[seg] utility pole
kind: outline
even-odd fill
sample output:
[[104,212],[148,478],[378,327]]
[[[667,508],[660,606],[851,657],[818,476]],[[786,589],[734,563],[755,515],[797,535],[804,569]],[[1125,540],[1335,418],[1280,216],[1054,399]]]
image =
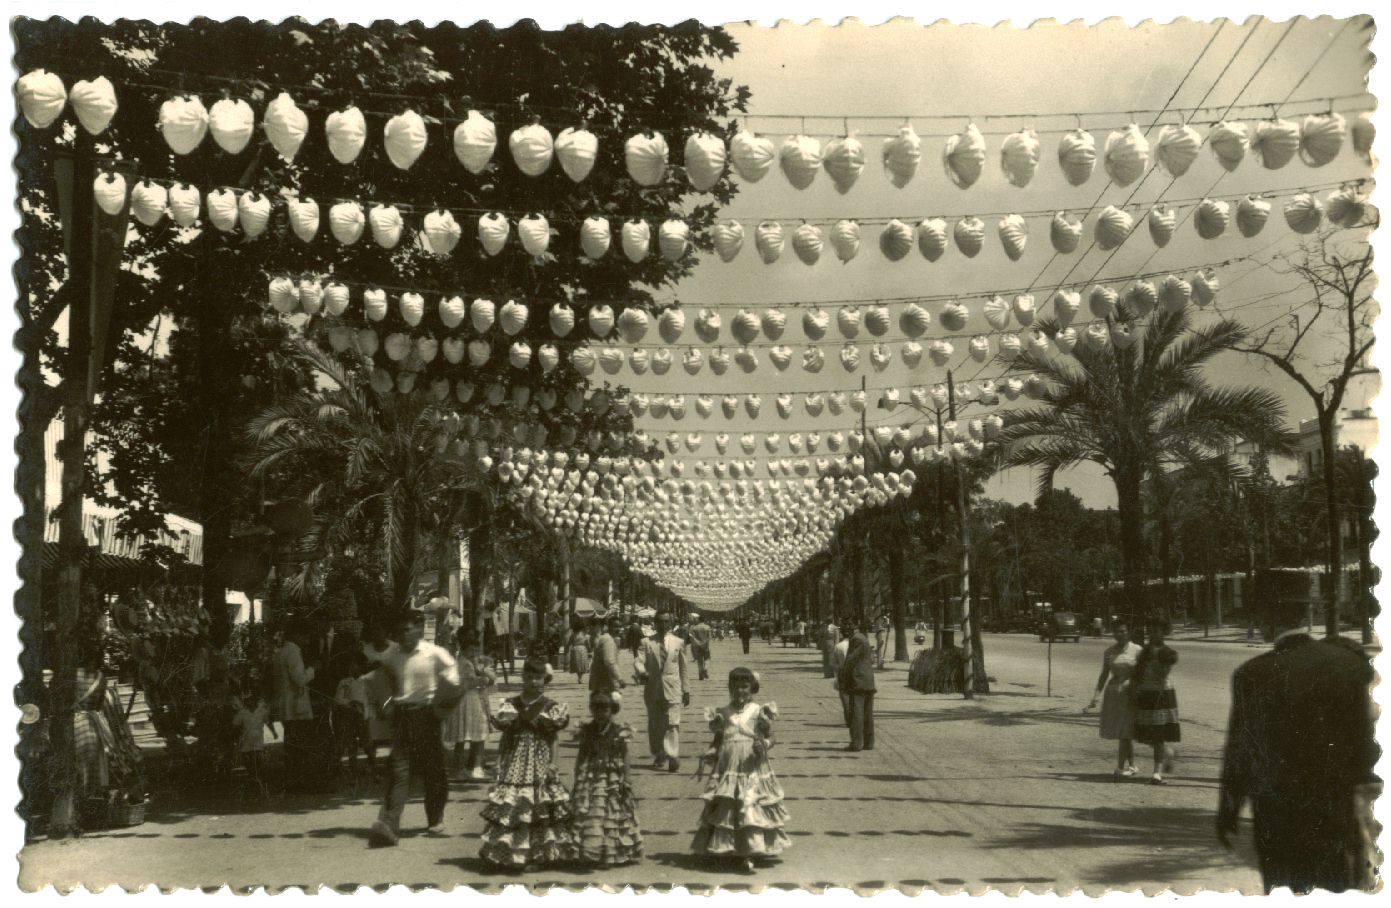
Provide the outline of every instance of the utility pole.
[[[956,465],[958,503],[961,523],[960,534],[961,548],[960,582],[962,645],[964,668],[963,689],[964,699],[974,699],[974,673],[970,581],[970,553],[971,543],[969,506],[964,472],[959,461]],[[955,389],[952,370],[947,370],[948,398],[950,419],[954,422],[956,418]]]

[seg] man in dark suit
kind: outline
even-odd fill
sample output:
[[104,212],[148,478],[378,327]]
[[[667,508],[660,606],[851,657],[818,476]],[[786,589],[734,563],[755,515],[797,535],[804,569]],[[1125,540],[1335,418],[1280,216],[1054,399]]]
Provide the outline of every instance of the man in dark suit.
[[837,683],[846,707],[846,718],[852,736],[848,751],[874,750],[873,702],[876,688],[874,672],[873,651],[867,639],[866,627],[861,626],[849,640],[846,658],[838,670]]
[[1302,629],[1304,604],[1284,600],[1267,610],[1268,631],[1275,648],[1239,666],[1232,680],[1232,704],[1223,767],[1217,825],[1218,839],[1229,848],[1228,837],[1236,832],[1242,807],[1249,800],[1252,805],[1255,844],[1265,890],[1285,886],[1302,895],[1318,887],[1338,893],[1357,886],[1367,877],[1366,856],[1361,844],[1355,797],[1360,786],[1375,782],[1372,771],[1377,757],[1369,703],[1370,663],[1355,644],[1339,639],[1318,641]]

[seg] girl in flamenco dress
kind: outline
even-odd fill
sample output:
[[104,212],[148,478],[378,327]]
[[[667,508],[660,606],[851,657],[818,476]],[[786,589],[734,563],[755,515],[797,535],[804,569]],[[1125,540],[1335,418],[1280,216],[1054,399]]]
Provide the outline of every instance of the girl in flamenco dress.
[[778,713],[773,702],[760,706],[751,699],[759,690],[758,677],[742,666],[729,672],[730,704],[707,714],[714,739],[707,757],[715,765],[702,798],[706,801],[692,845],[694,853],[738,861],[744,871],[752,871],[756,863],[783,852],[791,843],[784,829],[789,816],[783,804],[784,793],[769,764],[768,752],[772,746],[772,723]]
[[529,656],[522,671],[523,690],[518,696],[507,699],[492,717],[492,724],[502,732],[497,776],[481,815],[485,821],[480,856],[486,864],[502,869],[522,870],[573,860],[574,853],[569,796],[553,763],[557,735],[570,722],[566,707],[544,696],[551,670],[543,658]]
[[628,772],[628,744],[633,735],[632,727],[614,720],[621,707],[621,695],[614,691],[596,690],[590,696],[589,704],[593,718],[581,726],[574,784],[571,795],[574,839],[579,860],[593,865],[612,866],[634,863],[642,857],[642,839],[635,812],[635,800]]

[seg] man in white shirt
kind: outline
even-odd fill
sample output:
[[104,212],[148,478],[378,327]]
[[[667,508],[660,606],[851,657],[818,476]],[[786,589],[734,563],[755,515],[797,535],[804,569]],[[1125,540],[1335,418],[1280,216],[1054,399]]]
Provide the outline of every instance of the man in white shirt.
[[382,666],[390,679],[393,692],[387,706],[392,726],[392,748],[389,763],[389,783],[378,817],[370,829],[373,845],[396,845],[401,819],[409,794],[410,777],[413,771],[423,776],[428,834],[437,835],[443,833],[443,816],[448,790],[441,726],[442,714],[458,702],[462,691],[457,663],[449,653],[437,645],[424,641],[424,614],[412,611],[402,619],[399,649],[383,658]]
[[284,752],[287,781],[292,785],[305,785],[312,745],[312,729],[314,714],[308,686],[315,676],[314,668],[305,666],[302,647],[306,644],[308,635],[305,628],[296,624],[289,630],[271,662],[273,699],[269,705],[271,718],[281,723],[284,730]]
[[684,641],[667,630],[668,624],[663,616],[655,620],[654,634],[643,642],[635,666],[636,675],[644,685],[644,698],[648,719],[648,737],[655,768],[665,766],[671,773],[679,770],[679,733],[682,706],[690,703]]

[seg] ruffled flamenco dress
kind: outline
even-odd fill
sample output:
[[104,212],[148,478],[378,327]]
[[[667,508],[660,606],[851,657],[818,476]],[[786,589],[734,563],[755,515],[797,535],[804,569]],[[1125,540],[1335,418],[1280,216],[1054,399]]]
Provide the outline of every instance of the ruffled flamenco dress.
[[636,802],[627,772],[627,747],[634,734],[630,726],[609,722],[602,727],[590,720],[581,727],[575,785],[571,795],[574,837],[578,858],[582,861],[603,866],[613,866],[635,862],[642,857],[642,839],[636,815]]
[[714,769],[702,798],[706,801],[692,845],[694,853],[752,858],[777,855],[792,845],[784,829],[789,814],[783,805],[784,793],[770,766],[765,749],[762,754],[755,753],[754,740],[768,737],[777,710],[773,703],[763,707],[751,702],[739,710],[729,705],[718,710],[710,720],[711,729],[720,736]]
[[480,856],[485,863],[506,868],[536,867],[574,859],[570,798],[560,779],[553,761],[557,734],[570,722],[566,707],[543,696],[527,703],[519,696],[508,699],[491,720],[502,733],[497,777],[481,815],[485,821]]

